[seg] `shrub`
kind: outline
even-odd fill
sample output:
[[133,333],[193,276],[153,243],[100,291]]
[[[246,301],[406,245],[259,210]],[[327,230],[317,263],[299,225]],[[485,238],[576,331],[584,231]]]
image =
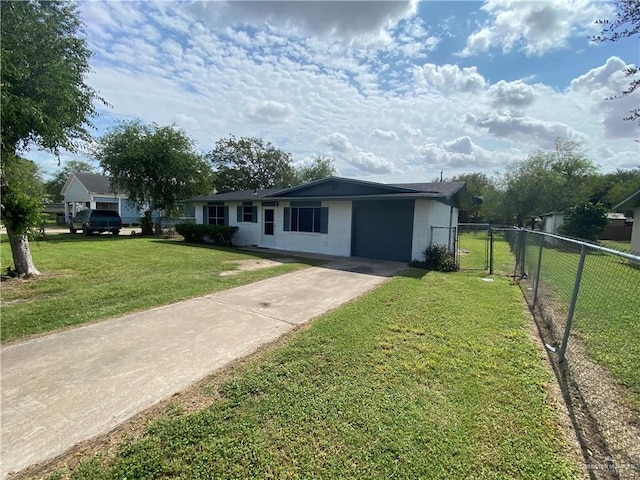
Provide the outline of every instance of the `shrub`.
[[223,225],[205,225],[189,223],[180,223],[175,225],[176,232],[184,237],[185,241],[195,243],[211,243],[220,246],[232,246],[232,241],[234,236],[238,230],[238,227],[227,226]]
[[608,223],[607,215],[608,209],[602,204],[585,203],[568,208],[564,212],[564,221],[559,230],[560,234],[589,241],[596,241],[599,234],[600,235]]
[[428,270],[432,270],[444,272],[450,272],[457,271],[458,269],[453,253],[449,252],[446,246],[442,245],[433,245],[426,248],[424,252],[425,261],[421,261],[413,260],[410,264],[411,267],[424,268]]

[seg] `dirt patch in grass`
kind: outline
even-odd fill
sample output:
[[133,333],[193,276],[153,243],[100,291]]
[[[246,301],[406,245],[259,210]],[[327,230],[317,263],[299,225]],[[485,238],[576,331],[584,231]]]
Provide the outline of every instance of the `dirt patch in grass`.
[[274,259],[245,259],[227,262],[226,263],[234,267],[233,269],[220,272],[218,276],[231,276],[240,274],[241,272],[258,270],[277,266],[289,263],[294,263],[299,260],[293,258],[285,257]]

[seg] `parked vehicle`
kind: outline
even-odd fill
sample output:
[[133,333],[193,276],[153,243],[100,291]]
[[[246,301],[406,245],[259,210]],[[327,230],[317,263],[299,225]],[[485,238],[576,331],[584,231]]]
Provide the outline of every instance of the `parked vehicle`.
[[114,236],[118,235],[122,226],[122,220],[117,211],[111,210],[103,210],[87,209],[79,212],[72,219],[69,227],[70,233],[75,234],[79,229],[86,235],[90,235],[94,233],[102,233],[108,231]]

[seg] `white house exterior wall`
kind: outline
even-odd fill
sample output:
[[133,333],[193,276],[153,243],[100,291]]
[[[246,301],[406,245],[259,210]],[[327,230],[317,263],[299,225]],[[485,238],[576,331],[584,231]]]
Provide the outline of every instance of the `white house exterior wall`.
[[75,180],[70,184],[68,189],[64,196],[65,202],[85,202],[90,200],[89,192],[85,189],[77,179],[73,179]]
[[[445,245],[451,250],[454,248],[455,238],[455,232],[454,228],[457,227],[459,209],[454,207],[452,212],[450,206],[433,200],[419,200],[415,200],[413,233],[412,252],[412,259],[420,261],[424,259],[424,251],[430,244]],[[431,229],[432,226],[437,228]]]
[[290,206],[290,202],[280,202],[275,212],[276,228],[276,244],[275,248],[290,251],[299,251],[340,256],[351,256],[351,230],[352,208],[351,201],[323,201],[321,206],[329,208],[328,229],[328,234],[283,231],[284,208]]
[[414,208],[414,217],[413,230],[412,249],[411,260],[423,260],[423,253],[426,247],[429,243],[430,235],[430,214],[432,201],[426,200],[416,200]]
[[258,214],[257,222],[237,222],[237,207],[242,205],[242,202],[225,202],[225,205],[228,205],[229,209],[229,225],[240,227],[234,239],[234,245],[239,246],[261,245],[262,218],[262,211],[261,202],[253,202],[253,206],[258,206],[257,210]]
[[455,241],[455,231],[452,227],[457,227],[458,219],[458,209],[442,203],[434,201],[430,201],[429,226],[438,227],[430,230],[429,241],[425,247],[430,244],[435,245],[445,245],[451,250]]
[[635,255],[640,255],[640,207],[636,207],[634,211],[634,220],[632,229],[631,242],[631,250]]

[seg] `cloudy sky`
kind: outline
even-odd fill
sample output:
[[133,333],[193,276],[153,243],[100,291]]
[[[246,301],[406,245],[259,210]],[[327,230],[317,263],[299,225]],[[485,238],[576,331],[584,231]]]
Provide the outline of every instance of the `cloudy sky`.
[[[588,38],[599,31],[596,19],[614,18],[613,6],[600,0],[487,0],[483,2],[436,1],[314,2],[309,1],[81,2],[80,9],[90,47],[94,53],[88,82],[111,104],[111,108],[100,106],[94,136],[98,136],[121,120],[139,118],[144,122],[179,125],[197,142],[198,150],[208,151],[221,136],[258,136],[291,153],[296,163],[321,155],[334,159],[341,176],[377,181],[430,181],[444,170],[444,176],[476,171],[492,174],[540,149],[551,149],[559,136],[577,140],[603,171],[640,166],[638,123],[621,120],[640,100],[640,94],[615,101],[604,100],[622,91],[629,82],[622,71],[626,64],[640,63],[638,39],[594,45]],[[47,154],[33,151],[26,156],[38,160],[45,171],[54,172],[58,162]],[[64,154],[61,161],[81,157]]]

